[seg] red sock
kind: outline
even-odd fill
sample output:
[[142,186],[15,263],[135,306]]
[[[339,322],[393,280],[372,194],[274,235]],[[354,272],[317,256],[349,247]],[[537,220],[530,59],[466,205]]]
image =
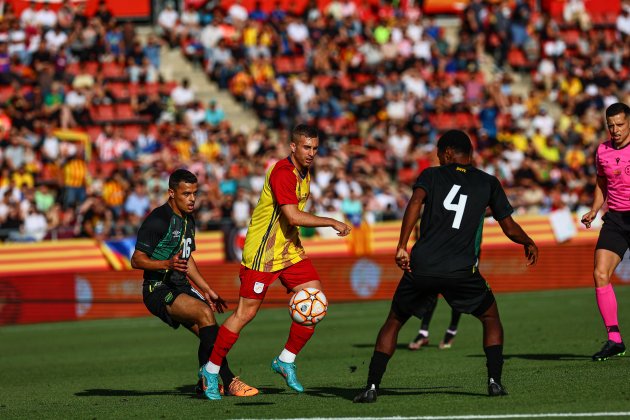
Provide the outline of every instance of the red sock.
[[212,363],[220,367],[223,361],[223,360],[229,351],[237,340],[239,335],[229,330],[225,327],[221,326],[218,333],[214,347],[209,359]]
[[308,327],[292,322],[290,330],[289,337],[285,345],[285,349],[292,353],[297,355],[309,340],[312,336],[314,332],[314,327]]

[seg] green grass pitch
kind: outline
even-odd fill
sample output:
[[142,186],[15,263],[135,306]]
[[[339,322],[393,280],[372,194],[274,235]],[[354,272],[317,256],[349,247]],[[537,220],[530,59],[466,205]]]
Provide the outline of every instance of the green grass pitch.
[[[252,398],[225,397],[221,402],[194,398],[197,343],[195,337],[183,329],[173,331],[154,317],[127,319],[0,327],[0,418],[4,419],[203,418],[217,419],[234,418],[393,417],[478,415],[553,413],[613,413],[630,412],[630,354],[603,362],[592,362],[589,357],[600,348],[605,337],[592,289],[569,290],[497,295],[505,330],[505,349],[504,382],[510,393],[508,397],[490,398],[486,396],[486,375],[479,322],[471,316],[463,316],[452,350],[439,350],[437,346],[450,318],[449,306],[441,299],[432,323],[429,347],[413,352],[406,350],[406,343],[415,336],[419,322],[412,318],[399,335],[399,348],[390,363],[382,385],[383,392],[375,404],[355,405],[350,400],[364,384],[375,338],[389,308],[389,302],[334,303],[310,343],[298,357],[298,374],[306,391],[300,396],[287,388],[281,377],[270,371],[270,361],[280,352],[286,339],[290,320],[285,308],[264,309],[244,331],[229,356],[231,367],[248,383],[260,388],[261,394]],[[616,290],[619,307],[621,330],[630,338],[630,286],[617,286]]]

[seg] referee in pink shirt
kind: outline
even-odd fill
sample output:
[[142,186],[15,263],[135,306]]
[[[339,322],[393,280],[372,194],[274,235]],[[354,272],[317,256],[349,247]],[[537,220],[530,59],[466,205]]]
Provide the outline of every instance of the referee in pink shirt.
[[623,103],[615,103],[607,108],[605,114],[607,127],[611,138],[599,145],[596,153],[597,181],[594,194],[594,200],[590,211],[582,216],[581,222],[588,228],[606,200],[609,210],[602,218],[603,224],[595,250],[594,278],[597,303],[608,334],[608,339],[600,351],[591,356],[594,361],[602,361],[614,356],[624,355],[626,349],[621,336],[618,324],[616,297],[611,282],[611,277],[630,245],[630,107]]

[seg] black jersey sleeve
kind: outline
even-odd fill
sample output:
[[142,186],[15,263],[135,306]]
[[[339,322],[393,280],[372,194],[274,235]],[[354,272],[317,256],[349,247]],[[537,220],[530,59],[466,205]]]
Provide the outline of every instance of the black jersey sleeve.
[[413,189],[420,188],[424,190],[429,194],[433,184],[434,172],[433,168],[427,168],[419,175],[416,181],[413,186]]
[[155,249],[167,232],[169,225],[169,220],[159,216],[161,212],[156,210],[149,215],[142,224],[138,232],[135,248],[136,249],[150,256],[152,255]]
[[504,190],[501,185],[499,181],[495,176],[491,176],[491,192],[489,205],[494,219],[499,221],[511,215],[514,210],[508,200]]

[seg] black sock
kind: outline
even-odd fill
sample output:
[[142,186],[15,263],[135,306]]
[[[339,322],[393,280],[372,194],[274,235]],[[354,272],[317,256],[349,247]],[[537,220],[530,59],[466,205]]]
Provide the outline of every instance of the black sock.
[[375,385],[376,389],[379,389],[382,378],[386,370],[387,364],[390,358],[390,356],[382,352],[374,351],[370,364],[367,383],[367,387],[372,387],[370,386]]
[[199,329],[199,336],[200,342],[198,352],[198,361],[200,367],[204,365],[208,362],[210,356],[218,333],[218,325],[213,325],[205,327]]
[[[217,324],[212,326],[204,327],[199,329],[199,333],[200,343],[198,353],[198,357],[199,365],[201,366],[207,363],[212,352],[213,347],[217,337],[219,328]],[[219,374],[225,387],[228,387],[234,378],[234,374],[230,369],[226,358],[225,357],[220,368]]]
[[461,317],[461,312],[455,311],[453,310],[452,312],[450,324],[449,329],[453,331],[457,331],[459,321]]
[[221,363],[219,374],[222,380],[222,382],[226,390],[226,394],[228,388],[235,376],[231,370],[230,369],[228,363],[227,358],[224,358],[222,364]]
[[503,362],[503,345],[492,345],[494,346],[484,347],[484,351],[486,355],[487,363],[486,363],[488,374],[488,378],[493,378],[497,382],[501,383],[501,378]]

